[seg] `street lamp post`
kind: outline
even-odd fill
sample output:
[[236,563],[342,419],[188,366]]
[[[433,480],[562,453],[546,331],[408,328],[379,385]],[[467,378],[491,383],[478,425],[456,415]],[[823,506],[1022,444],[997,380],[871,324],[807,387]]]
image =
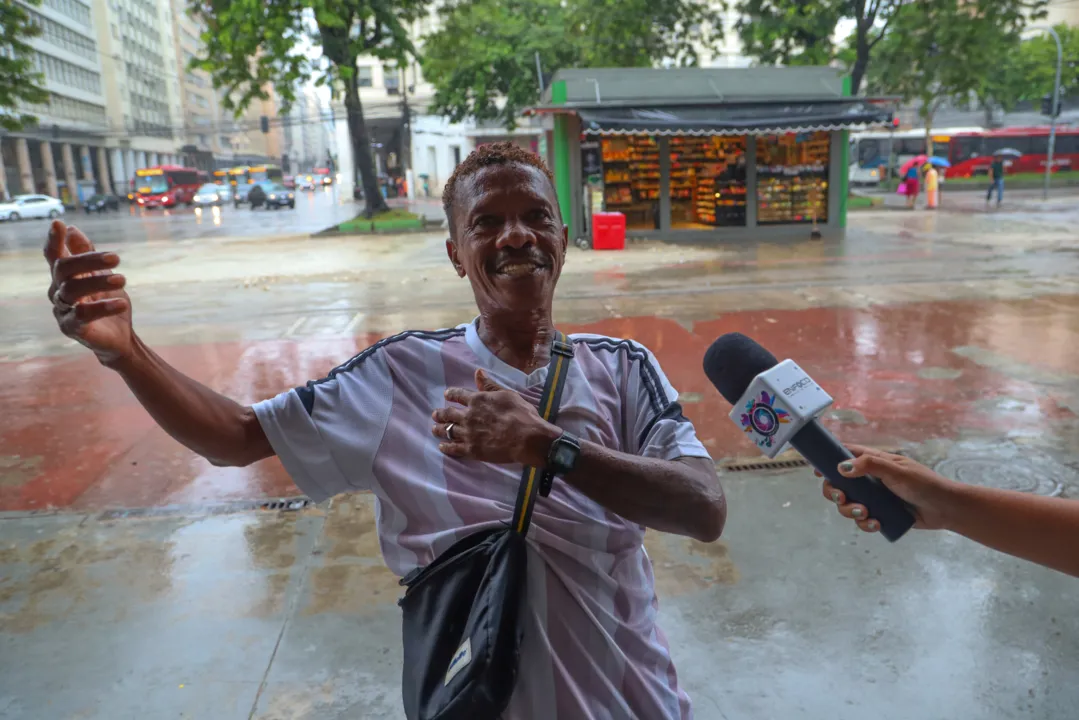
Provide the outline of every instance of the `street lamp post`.
[[1031,28],[1048,32],[1053,38],[1056,44],[1057,52],[1057,58],[1052,105],[1050,109],[1050,132],[1048,140],[1047,155],[1043,192],[1043,201],[1048,199],[1053,161],[1053,157],[1055,141],[1055,133],[1056,117],[1060,99],[1059,99],[1062,65],[1062,45],[1058,33],[1050,26],[1036,26]]

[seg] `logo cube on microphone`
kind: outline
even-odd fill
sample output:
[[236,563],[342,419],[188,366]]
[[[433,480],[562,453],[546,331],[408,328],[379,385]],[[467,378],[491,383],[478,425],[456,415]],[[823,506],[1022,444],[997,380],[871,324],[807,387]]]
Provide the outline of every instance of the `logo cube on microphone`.
[[729,415],[732,421],[747,434],[766,456],[774,457],[782,451],[789,440],[807,423],[832,404],[832,398],[815,383],[797,364],[788,359],[757,375]]

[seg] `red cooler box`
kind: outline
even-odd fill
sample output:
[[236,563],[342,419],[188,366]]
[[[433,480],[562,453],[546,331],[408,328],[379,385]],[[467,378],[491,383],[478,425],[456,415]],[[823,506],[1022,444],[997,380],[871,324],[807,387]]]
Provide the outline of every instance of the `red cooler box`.
[[595,250],[621,250],[625,248],[626,228],[625,214],[618,212],[601,212],[592,214],[592,245]]

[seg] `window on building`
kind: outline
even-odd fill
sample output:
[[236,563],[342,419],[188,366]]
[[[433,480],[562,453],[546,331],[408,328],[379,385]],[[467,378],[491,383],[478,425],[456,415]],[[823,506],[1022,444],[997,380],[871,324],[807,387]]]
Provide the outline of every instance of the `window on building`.
[[357,81],[358,87],[373,87],[373,77],[372,68],[369,66],[361,66],[357,68]]
[[399,69],[395,66],[383,66],[383,79],[385,88],[388,94],[398,94],[400,85]]

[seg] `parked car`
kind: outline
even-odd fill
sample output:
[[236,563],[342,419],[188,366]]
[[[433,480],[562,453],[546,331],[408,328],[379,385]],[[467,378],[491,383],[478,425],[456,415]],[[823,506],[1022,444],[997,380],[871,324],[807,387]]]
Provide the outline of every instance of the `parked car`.
[[226,198],[221,197],[221,186],[213,183],[208,183],[201,186],[193,197],[193,201],[196,206],[203,206],[220,205]]
[[305,176],[299,176],[295,178],[295,190],[315,190],[315,184],[311,175],[307,175]]
[[119,198],[114,195],[108,194],[95,194],[88,199],[84,205],[87,214],[94,212],[101,213],[110,210],[119,210]]
[[10,202],[0,203],[0,220],[9,220],[13,221],[28,218],[55,218],[65,214],[65,209],[61,200],[45,195],[37,194],[15,195]]

